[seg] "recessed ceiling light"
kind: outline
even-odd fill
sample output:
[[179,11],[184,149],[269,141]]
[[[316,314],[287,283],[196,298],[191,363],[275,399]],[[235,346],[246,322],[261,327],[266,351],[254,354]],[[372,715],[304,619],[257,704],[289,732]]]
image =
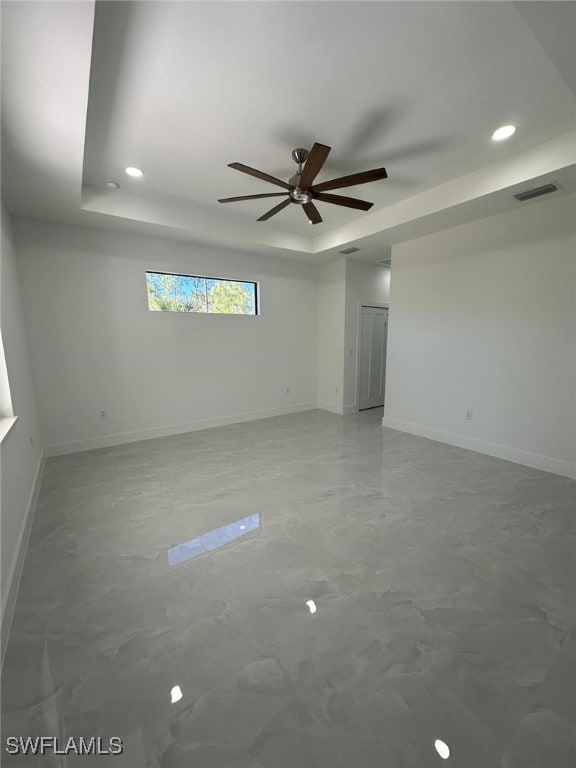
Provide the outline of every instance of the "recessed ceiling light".
[[443,741],[437,738],[434,745],[437,752],[441,758],[447,760],[450,756],[450,750],[447,744]]
[[135,167],[127,167],[125,170],[126,174],[132,177],[138,178],[139,177],[143,176],[143,172],[139,169]]
[[104,185],[109,188],[112,189],[117,189],[121,186],[116,182],[108,179],[104,181]]
[[171,695],[171,703],[176,703],[182,699],[183,695],[182,691],[179,685],[177,685],[172,688],[170,693]]
[[516,127],[512,125],[506,125],[497,129],[492,135],[492,141],[501,141],[506,139],[512,136],[516,132]]

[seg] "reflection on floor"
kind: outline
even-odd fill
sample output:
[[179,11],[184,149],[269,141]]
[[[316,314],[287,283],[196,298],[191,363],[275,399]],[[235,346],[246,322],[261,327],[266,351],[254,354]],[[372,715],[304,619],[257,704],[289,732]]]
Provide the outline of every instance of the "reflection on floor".
[[[116,756],[47,755],[36,759],[4,754],[3,765],[219,768],[426,768],[441,765],[468,768],[569,768],[576,765],[574,722],[574,569],[575,483],[566,479],[380,427],[381,409],[346,417],[315,411],[50,459],[47,464],[6,659],[3,680],[3,737],[47,735],[60,737],[100,737],[104,749],[113,735],[123,740],[124,754]],[[258,529],[172,567],[167,553],[179,543],[196,541],[218,529],[230,530],[258,513]]]
[[249,516],[210,531],[182,544],[171,546],[168,551],[168,558],[170,565],[178,565],[191,559],[216,550],[236,540],[260,529],[260,514],[256,513]]

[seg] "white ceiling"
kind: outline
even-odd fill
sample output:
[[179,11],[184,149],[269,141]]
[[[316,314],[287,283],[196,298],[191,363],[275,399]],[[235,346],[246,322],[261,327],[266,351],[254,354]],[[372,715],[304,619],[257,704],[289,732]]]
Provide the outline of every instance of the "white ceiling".
[[[17,214],[222,244],[323,262],[351,241],[361,248],[360,257],[376,261],[384,258],[390,244],[448,220],[456,222],[518,204],[504,191],[529,186],[533,178],[561,178],[565,190],[573,189],[576,157],[574,59],[576,2],[97,2],[2,2],[2,90],[4,193],[9,207]],[[272,186],[226,167],[238,161],[287,180],[296,170],[289,153],[296,146],[312,147],[314,140],[334,147],[317,181],[386,165],[389,179],[342,191],[375,203],[369,214],[318,203],[324,222],[311,228],[299,206],[291,205],[267,223],[254,220],[279,201],[272,199],[220,205],[217,198],[280,191]],[[489,139],[493,130],[504,123],[515,123],[519,129],[511,140],[496,145]],[[143,179],[129,179],[122,170],[130,164],[143,169]],[[112,194],[102,186],[105,179],[116,179],[122,188]]]

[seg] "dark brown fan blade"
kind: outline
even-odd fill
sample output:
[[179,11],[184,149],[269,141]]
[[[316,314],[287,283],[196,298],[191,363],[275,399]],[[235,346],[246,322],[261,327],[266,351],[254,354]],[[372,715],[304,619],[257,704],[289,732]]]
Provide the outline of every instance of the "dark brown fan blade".
[[317,208],[312,202],[308,202],[302,206],[310,222],[313,224],[321,223],[323,221],[321,216]]
[[315,199],[324,202],[330,203],[341,206],[358,209],[366,211],[370,209],[373,205],[373,203],[355,198],[319,192],[318,194],[312,190],[312,194]]
[[387,178],[387,173],[385,168],[381,168],[346,176],[321,183],[312,187],[313,192],[318,192],[350,186],[354,186]]
[[259,221],[263,221],[267,220],[279,212],[288,205],[291,203],[290,199],[288,199],[283,201],[270,210],[261,217],[256,220]]
[[315,143],[307,159],[302,172],[300,180],[300,188],[307,189],[312,183],[321,169],[325,162],[327,157],[331,150],[331,148],[323,144]]
[[219,199],[218,202],[223,203],[233,202],[246,200],[266,198],[289,195],[288,191],[281,193],[274,193],[251,195],[234,197],[223,199]]
[[235,169],[260,179],[282,187],[289,190],[291,188],[289,184],[272,176],[240,163],[232,163],[227,166]]

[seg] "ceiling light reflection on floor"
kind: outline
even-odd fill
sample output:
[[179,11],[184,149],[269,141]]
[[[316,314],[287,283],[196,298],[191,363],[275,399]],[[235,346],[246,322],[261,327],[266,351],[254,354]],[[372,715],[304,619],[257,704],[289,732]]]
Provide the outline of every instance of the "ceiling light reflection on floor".
[[309,600],[305,603],[308,607],[311,614],[312,614],[316,613],[317,609],[316,603],[312,600]]
[[261,524],[260,514],[256,513],[245,518],[240,519],[222,527],[215,529],[184,543],[170,547],[168,551],[168,559],[171,566],[177,565],[199,556],[216,550],[235,540],[259,529]]
[[440,739],[436,739],[434,745],[437,752],[439,756],[443,759],[448,759],[450,756],[450,750],[447,744]]
[[175,703],[179,701],[183,698],[183,694],[181,688],[177,685],[172,688],[170,693],[171,695],[171,703]]

